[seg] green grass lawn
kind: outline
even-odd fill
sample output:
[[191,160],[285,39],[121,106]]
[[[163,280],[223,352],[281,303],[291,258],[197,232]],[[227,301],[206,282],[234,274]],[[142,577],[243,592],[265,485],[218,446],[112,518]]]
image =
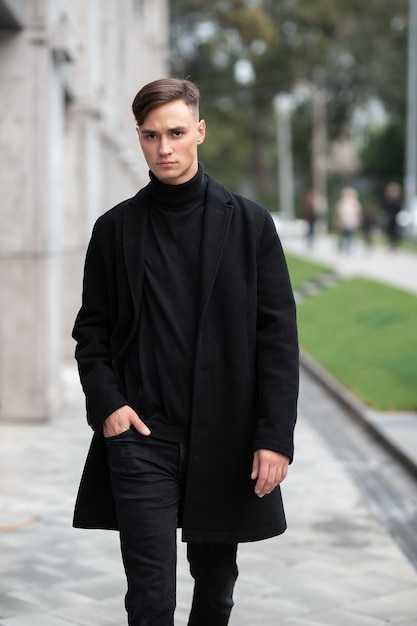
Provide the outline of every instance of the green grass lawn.
[[290,275],[293,289],[296,290],[304,283],[312,281],[317,278],[322,274],[330,272],[332,268],[330,266],[304,260],[299,257],[287,253],[285,254]]
[[[362,278],[355,278],[343,281],[302,302],[298,307],[298,320],[301,346],[337,379],[370,406],[378,410],[417,410],[417,297],[397,289]],[[290,260],[290,274],[292,264]]]

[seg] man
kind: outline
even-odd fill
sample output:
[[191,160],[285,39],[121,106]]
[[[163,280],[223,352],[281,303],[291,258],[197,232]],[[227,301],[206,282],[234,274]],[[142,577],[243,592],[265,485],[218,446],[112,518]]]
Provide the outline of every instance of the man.
[[383,201],[383,210],[385,214],[385,229],[389,244],[392,249],[396,248],[400,240],[401,236],[400,226],[398,222],[398,216],[402,208],[403,202],[401,185],[394,182],[390,182],[385,186]]
[[192,82],[176,79],[161,79],[141,88],[133,103],[139,142],[150,170],[150,183],[133,198],[121,203],[97,219],[86,257],[82,305],[75,323],[76,355],[86,400],[88,422],[95,431],[80,486],[74,518],[76,527],[119,529],[127,582],[126,607],[130,626],[173,626],[176,586],[176,529],[180,526],[195,586],[189,626],[222,626],[228,624],[237,574],[237,542],[261,540],[284,532],[286,525],[279,485],[284,480],[292,455],[298,384],[298,354],[294,299],[283,254],[271,216],[263,207],[229,192],[205,173],[196,153],[206,134],[205,121],[199,119],[199,91]]

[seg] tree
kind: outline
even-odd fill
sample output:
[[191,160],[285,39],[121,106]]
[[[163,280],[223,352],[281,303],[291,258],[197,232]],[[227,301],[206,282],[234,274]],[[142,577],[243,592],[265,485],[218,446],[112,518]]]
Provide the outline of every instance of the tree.
[[382,181],[382,183],[391,180],[396,180],[400,183],[404,170],[404,123],[390,123],[385,126],[380,128],[375,128],[370,131],[361,153],[361,160],[364,173],[372,177],[377,182]]
[[203,112],[208,122],[209,132],[202,153],[209,170],[234,189],[252,184],[256,196],[275,206],[275,125],[272,101],[277,92],[295,93],[296,102],[294,129],[295,162],[300,185],[308,184],[311,135],[311,108],[308,96],[308,88],[317,67],[323,68],[326,78],[328,124],[330,137],[334,138],[345,132],[355,108],[371,98],[380,99],[393,121],[401,119],[404,109],[407,18],[407,0],[397,0],[394,7],[379,0],[337,0],[216,0],[212,2],[197,0],[171,0],[172,29],[172,71],[174,75],[188,76],[199,84],[203,98]]

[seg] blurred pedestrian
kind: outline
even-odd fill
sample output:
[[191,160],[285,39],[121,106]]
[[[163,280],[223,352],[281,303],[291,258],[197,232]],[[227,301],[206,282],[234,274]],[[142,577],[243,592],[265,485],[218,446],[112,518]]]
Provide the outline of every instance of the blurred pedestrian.
[[341,192],[340,197],[336,204],[334,216],[334,226],[338,233],[338,243],[339,251],[344,252],[350,252],[358,230],[361,226],[362,222],[362,207],[359,201],[357,191],[352,187],[344,187]]
[[390,182],[385,188],[382,206],[385,216],[385,229],[389,244],[393,249],[396,248],[400,240],[400,228],[398,222],[398,215],[401,211],[403,202],[402,197],[402,186],[395,182]]
[[365,203],[363,209],[362,230],[364,239],[365,247],[370,251],[373,246],[374,242],[374,238],[377,220],[377,206],[373,202],[369,203]]
[[139,142],[150,170],[150,182],[134,196],[105,213],[96,221],[86,256],[82,303],[73,332],[80,375],[86,398],[88,422],[95,431],[80,486],[73,522],[76,527],[118,529],[128,585],[126,604],[129,626],[173,626],[176,597],[176,532],[180,525],[194,582],[194,593],[188,626],[226,626],[233,604],[233,590],[237,575],[237,542],[262,540],[284,532],[286,525],[280,488],[292,459],[298,387],[298,351],[294,300],[283,252],[269,211],[229,191],[204,172],[196,151],[205,138],[206,124],[199,116],[199,91],[192,82],[176,79],[161,79],[144,86],[135,97],[133,107]]
[[306,239],[308,247],[313,248],[316,232],[316,225],[319,215],[319,210],[317,196],[316,192],[313,190],[309,190],[306,194],[304,199],[303,206],[303,217],[307,223],[307,228]]

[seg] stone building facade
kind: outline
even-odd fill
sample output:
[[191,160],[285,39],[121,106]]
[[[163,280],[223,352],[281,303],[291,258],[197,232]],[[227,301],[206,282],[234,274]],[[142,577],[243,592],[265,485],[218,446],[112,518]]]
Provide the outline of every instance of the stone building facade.
[[167,74],[168,0],[0,0],[0,388],[0,419],[49,419],[59,409],[63,395],[62,374],[65,364],[73,360],[74,345],[69,335],[80,303],[83,261],[92,226],[98,215],[134,192],[148,180],[146,165],[139,151],[130,104],[138,88],[144,83]]

